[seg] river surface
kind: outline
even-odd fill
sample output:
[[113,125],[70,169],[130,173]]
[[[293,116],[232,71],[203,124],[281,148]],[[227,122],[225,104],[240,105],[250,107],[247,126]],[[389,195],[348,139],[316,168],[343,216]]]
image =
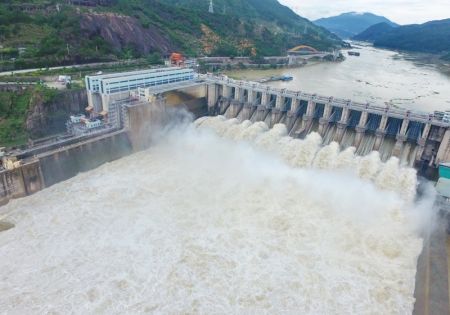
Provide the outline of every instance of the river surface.
[[352,147],[341,152],[336,142],[322,148],[320,136],[314,132],[304,140],[289,138],[284,124],[270,129],[262,122],[253,123],[209,116],[167,135],[147,151],[132,155],[48,188],[34,195],[14,201],[0,209],[0,217],[14,224],[14,228],[0,233],[0,310],[6,314],[346,314],[411,314],[414,303],[414,288],[417,259],[422,247],[418,224],[429,210],[413,204],[417,180],[413,169],[400,167],[397,158],[382,164],[377,151],[362,158],[355,156]]
[[227,72],[229,76],[234,78],[254,80],[281,74],[290,75],[295,78],[289,82],[271,82],[270,85],[279,88],[285,88],[353,100],[360,102],[367,102],[380,105],[387,103],[409,109],[431,112],[438,110],[450,110],[450,75],[448,66],[425,62],[422,55],[407,54],[365,46],[357,46],[357,51],[361,53],[360,57],[347,56],[346,51],[342,52],[346,55],[346,61],[335,63],[314,63],[301,68],[266,70],[262,71],[254,70],[244,70]]

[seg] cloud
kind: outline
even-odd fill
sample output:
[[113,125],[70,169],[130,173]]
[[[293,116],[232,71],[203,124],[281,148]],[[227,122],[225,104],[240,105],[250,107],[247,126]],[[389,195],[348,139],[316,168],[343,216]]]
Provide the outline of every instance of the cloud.
[[327,0],[279,0],[281,3],[290,7],[299,14],[311,20],[314,20],[319,18],[337,15],[341,13],[354,11],[357,12],[370,12],[378,15],[382,15],[400,24],[410,24],[426,22],[432,20],[436,20],[450,18],[450,1],[446,0],[371,0],[358,1],[338,0],[331,1]]

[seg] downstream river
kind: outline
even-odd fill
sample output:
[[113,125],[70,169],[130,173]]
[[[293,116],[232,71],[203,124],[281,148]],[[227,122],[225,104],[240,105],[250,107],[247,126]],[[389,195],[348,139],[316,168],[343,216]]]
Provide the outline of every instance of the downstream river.
[[415,197],[416,177],[413,169],[399,167],[397,159],[382,164],[377,153],[360,158],[351,149],[340,152],[336,142],[322,148],[320,136],[314,132],[304,140],[287,137],[287,129],[282,124],[270,129],[263,123],[238,122],[220,117],[204,117],[189,126],[175,130],[149,149],[105,165],[0,208],[0,217],[16,226],[0,234],[0,307],[4,314],[339,314],[411,314],[413,309],[416,263],[422,244],[418,224],[429,208],[417,208],[412,203]]
[[290,75],[295,78],[289,82],[271,82],[270,85],[279,88],[285,88],[323,95],[349,99],[360,102],[367,102],[378,104],[388,103],[405,108],[430,112],[436,110],[450,110],[450,80],[449,65],[446,66],[425,62],[423,56],[403,53],[366,46],[355,45],[355,49],[361,53],[360,57],[347,56],[345,50],[346,60],[342,62],[313,63],[300,68],[265,70],[244,70],[228,72],[229,77],[241,79],[254,80],[275,75]]
[[[414,295],[417,260],[422,248],[421,228],[429,225],[433,199],[425,193],[416,204],[417,177],[414,169],[401,165],[395,157],[383,163],[378,152],[357,156],[353,147],[342,150],[336,142],[323,146],[320,134],[312,133],[302,140],[289,137],[286,126],[279,124],[270,129],[264,122],[240,121],[218,116],[201,118],[194,122],[156,130],[147,130],[151,135],[160,134],[149,149],[103,165],[28,197],[14,200],[0,209],[0,220],[14,227],[0,233],[0,311],[6,314],[381,314],[412,314],[415,301]],[[449,79],[432,67],[396,58],[395,53],[363,47],[361,58],[349,58],[343,63],[327,63],[263,73],[252,71],[237,73],[251,78],[279,73],[293,74],[293,82],[273,84],[282,87],[376,102],[391,99],[398,104],[427,110],[449,108]],[[160,121],[175,121],[161,115]]]

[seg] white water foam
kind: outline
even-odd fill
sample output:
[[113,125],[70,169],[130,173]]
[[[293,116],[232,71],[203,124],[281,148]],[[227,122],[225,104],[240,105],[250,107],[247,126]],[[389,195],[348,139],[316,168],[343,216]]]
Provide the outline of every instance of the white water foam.
[[131,314],[142,313],[165,314],[408,314],[412,313],[416,264],[422,242],[410,217],[412,193],[416,186],[411,170],[400,168],[395,160],[383,165],[376,153],[363,158],[355,157],[353,148],[339,153],[336,143],[320,149],[320,136],[311,133],[305,141],[289,138],[281,125],[270,130],[261,123],[242,123],[217,117],[201,119],[193,124],[199,128],[189,128],[174,133],[147,151],[124,158],[49,188],[32,196],[12,202],[2,210],[16,227],[0,234],[0,309],[6,314],[92,314]]
[[[226,120],[222,115],[203,119],[197,123],[197,127],[211,129],[221,136],[233,140],[250,140],[250,145],[253,141],[256,146],[269,152],[277,154],[293,166],[332,170],[339,169],[352,169],[360,178],[374,181],[378,187],[397,192],[409,201],[413,200],[417,186],[417,177],[414,169],[406,166],[400,166],[399,160],[395,157],[390,158],[386,163],[382,163],[378,152],[374,151],[363,157],[356,156],[354,147],[347,147],[342,153],[336,141],[322,147],[322,139],[319,134],[314,132],[310,134],[302,141],[293,139],[287,135],[287,130],[285,124],[277,124],[270,130],[264,122],[252,123],[248,120],[241,123],[236,119]],[[250,131],[251,137],[246,136]]]

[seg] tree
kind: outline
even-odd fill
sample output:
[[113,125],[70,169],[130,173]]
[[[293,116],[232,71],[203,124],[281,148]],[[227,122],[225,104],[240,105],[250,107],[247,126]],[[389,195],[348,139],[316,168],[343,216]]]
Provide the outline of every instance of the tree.
[[147,61],[152,65],[157,65],[162,64],[164,63],[162,58],[160,54],[156,52],[152,53],[147,56]]

